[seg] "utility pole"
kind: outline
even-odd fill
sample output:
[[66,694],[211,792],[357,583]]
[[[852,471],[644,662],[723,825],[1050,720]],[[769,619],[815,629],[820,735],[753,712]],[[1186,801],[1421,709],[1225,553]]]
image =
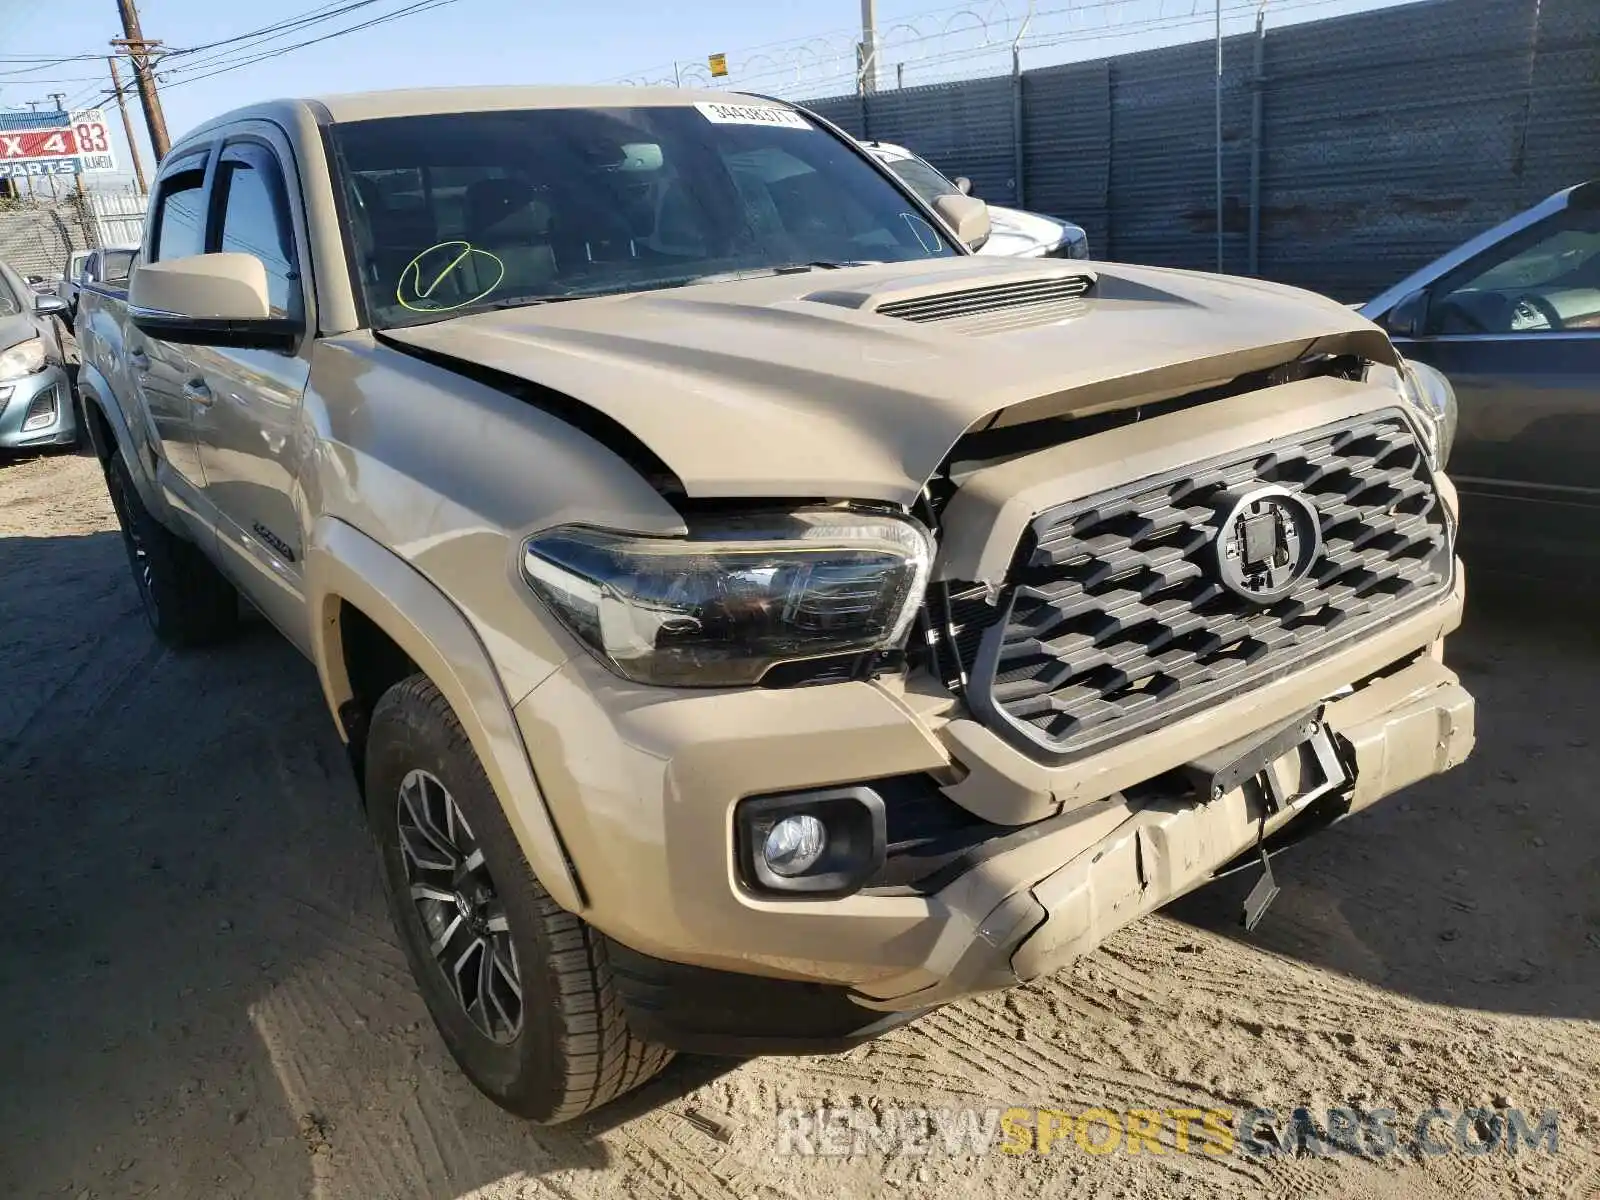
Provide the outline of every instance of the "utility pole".
[[54,103],[56,111],[65,111],[62,102],[65,99],[66,93],[58,92],[53,93],[46,93]]
[[861,0],[862,35],[859,50],[859,91],[864,95],[875,93],[877,89],[877,61],[875,0]]
[[126,96],[120,79],[115,56],[107,56],[113,90],[120,112],[134,171],[141,194],[148,194],[148,189],[140,155],[136,143],[126,102]]
[[133,0],[117,0],[125,36],[123,39],[114,39],[112,44],[124,47],[127,51],[133,66],[155,158],[158,165],[170,150],[170,143],[151,65],[151,50],[162,43],[144,40]]

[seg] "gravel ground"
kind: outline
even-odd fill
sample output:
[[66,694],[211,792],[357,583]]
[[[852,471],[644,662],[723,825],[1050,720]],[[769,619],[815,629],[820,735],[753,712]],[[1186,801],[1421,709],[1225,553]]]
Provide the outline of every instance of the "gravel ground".
[[[0,807],[4,922],[0,924],[0,1194],[80,1197],[652,1197],[993,1196],[1061,1192],[1105,1197],[1276,1196],[1380,1197],[1589,1196],[1600,1194],[1600,808],[1594,789],[1600,654],[1593,625],[1519,598],[1480,599],[1449,655],[1480,700],[1480,747],[1471,762],[1327,833],[1280,859],[1283,895],[1248,940],[1231,923],[1238,891],[1222,884],[1133,927],[1056,978],[956,1006],[845,1056],[736,1063],[680,1058],[658,1082],[588,1122],[549,1131],[521,1124],[483,1101],[454,1070],[417,997],[388,923],[354,790],[309,666],[262,625],[227,650],[180,657],[157,648],[143,623],[96,463],[68,454],[0,464]],[[778,1153],[777,1112],[816,1105],[1056,1107],[1062,1109],[1384,1106],[1412,1119],[1432,1105],[1559,1109],[1559,1153],[1361,1157],[1178,1153],[1169,1128],[1164,1153],[908,1156],[816,1160]]]

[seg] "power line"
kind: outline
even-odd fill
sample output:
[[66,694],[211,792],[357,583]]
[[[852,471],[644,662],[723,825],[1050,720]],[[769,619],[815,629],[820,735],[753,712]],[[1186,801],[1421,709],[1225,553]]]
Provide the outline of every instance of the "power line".
[[380,0],[332,0],[291,18],[265,26],[260,29],[192,47],[186,47],[171,51],[173,55],[186,55],[198,53],[334,18],[346,12],[372,5]]
[[196,74],[185,74],[181,69],[170,73],[175,77],[166,86],[177,87],[244,68],[262,61],[412,15],[453,4],[460,0],[416,0],[416,2],[387,14],[301,42],[278,47],[226,61],[216,69]]
[[[299,31],[384,1],[380,0],[330,0],[323,4],[272,24],[208,43],[162,51],[160,56],[163,63],[183,59],[182,66],[166,67],[162,72],[180,76],[213,66],[246,65],[277,53],[284,53],[456,1],[452,0],[421,0],[387,14],[292,45],[273,47],[257,56],[256,52],[272,42]],[[1,72],[0,76],[21,76],[73,62],[102,60],[103,54],[85,54],[20,56],[0,56],[0,63],[32,64]],[[100,76],[53,79],[28,78],[22,81],[31,84],[101,84]],[[218,54],[208,53],[221,47],[233,47]]]

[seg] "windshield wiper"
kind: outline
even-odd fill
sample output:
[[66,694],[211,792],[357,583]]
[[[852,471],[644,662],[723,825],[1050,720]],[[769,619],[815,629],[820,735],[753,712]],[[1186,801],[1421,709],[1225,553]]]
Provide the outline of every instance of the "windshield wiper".
[[473,309],[497,309],[544,304],[581,299],[592,296],[610,294],[605,292],[589,292],[591,293],[549,294],[533,294],[505,297],[472,305]]
[[726,282],[782,275],[804,273],[817,270],[830,270],[879,264],[882,260],[813,260],[815,261],[767,265],[685,277],[671,281],[670,286],[683,286],[707,283]]
[[807,262],[778,265],[770,268],[775,274],[795,273],[811,270],[828,270],[881,264],[882,260],[812,260]]

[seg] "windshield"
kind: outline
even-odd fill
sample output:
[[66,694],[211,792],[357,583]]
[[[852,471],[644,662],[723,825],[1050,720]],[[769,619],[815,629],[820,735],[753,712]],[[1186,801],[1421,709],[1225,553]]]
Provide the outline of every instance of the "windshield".
[[886,162],[892,171],[930,205],[939,197],[958,193],[959,189],[949,180],[925,161],[916,157]]
[[874,261],[898,261],[953,256],[960,252],[917,211],[909,199],[847,145],[790,109],[724,104],[635,108],[552,109],[389,118],[332,127],[351,220],[349,234],[373,326],[404,325],[492,307],[681,285],[708,277]]

